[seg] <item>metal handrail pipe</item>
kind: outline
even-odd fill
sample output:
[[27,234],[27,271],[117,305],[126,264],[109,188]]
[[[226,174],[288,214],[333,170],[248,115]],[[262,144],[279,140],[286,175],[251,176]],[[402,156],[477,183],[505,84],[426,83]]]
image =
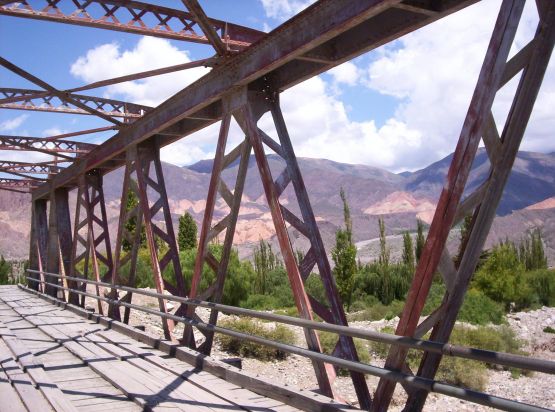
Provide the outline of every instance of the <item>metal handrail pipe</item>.
[[367,340],[440,354],[453,357],[457,357],[510,367],[518,368],[551,374],[555,374],[555,362],[542,359],[531,358],[519,355],[467,347],[395,335],[372,331],[368,331],[352,327],[319,322],[288,316],[258,311],[182,297],[141,290],[124,286],[110,284],[76,277],[64,276],[57,274],[32,270],[28,270],[28,272],[45,274],[84,282],[99,286],[103,286],[156,298],[161,298],[176,302],[217,310],[225,313],[251,317],[296,326],[334,333]]
[[72,289],[67,287],[33,278],[27,277],[34,281],[103,301],[109,304],[119,305],[193,326],[205,330],[218,333],[270,347],[289,353],[305,357],[312,360],[328,363],[338,367],[391,380],[404,385],[408,385],[418,389],[433,392],[500,409],[513,412],[544,412],[549,410],[544,408],[468,389],[458,387],[433,380],[386,369],[358,362],[342,359],[334,356],[316,352],[293,345],[277,342],[256,336],[178,316],[162,312],[152,309]]

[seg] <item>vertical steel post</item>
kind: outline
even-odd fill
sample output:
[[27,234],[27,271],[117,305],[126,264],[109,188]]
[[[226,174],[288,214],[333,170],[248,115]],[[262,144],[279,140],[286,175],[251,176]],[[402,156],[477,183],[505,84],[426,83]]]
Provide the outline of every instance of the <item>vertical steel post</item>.
[[[141,233],[142,221],[141,206],[139,203],[133,210],[127,211],[127,201],[129,193],[132,192],[139,198],[137,185],[131,176],[135,170],[134,161],[129,151],[126,157],[126,162],[122,190],[122,194],[120,200],[120,211],[117,236],[116,239],[113,275],[111,281],[112,285],[123,284],[130,287],[135,287],[136,283],[136,268],[138,253],[141,241]],[[118,306],[110,303],[108,311],[108,315],[112,318],[117,320],[121,320],[121,314]],[[129,274],[125,280],[119,273],[126,264],[129,264]],[[125,307],[123,320],[125,324],[129,322],[130,311],[130,307]],[[132,293],[128,292],[120,299],[124,302],[131,303],[132,297]],[[131,244],[131,250],[126,253],[123,250],[123,243],[124,239]],[[127,230],[127,223],[132,220],[135,222],[133,234]],[[118,295],[116,290],[112,288],[111,295],[111,299],[117,299]]]
[[[30,269],[36,270],[41,272],[46,269],[46,260],[48,233],[47,213],[46,200],[40,199],[32,202],[31,232],[30,241],[29,265]],[[32,282],[29,286],[33,289],[38,291],[43,289],[43,285],[37,282]],[[38,280],[43,280],[43,274],[33,274],[32,277]]]
[[[306,293],[303,282],[288,235],[283,214],[262,142],[262,138],[257,125],[260,114],[264,112],[260,107],[254,108],[251,100],[239,109],[236,119],[248,138],[253,148],[260,175],[271,213],[280,247],[298,311],[301,317],[307,319],[313,319],[311,303]],[[326,396],[335,397],[332,384],[335,378],[335,371],[332,365],[314,361],[313,364],[320,389]],[[321,345],[317,334],[313,330],[305,329],[305,336],[309,349],[322,353]]]
[[[180,264],[176,241],[167,196],[159,152],[160,146],[157,139],[136,146],[135,161],[139,193],[147,240],[149,249],[156,288],[158,293],[163,293],[165,289],[177,296],[186,296],[185,286]],[[163,318],[162,323],[166,339],[173,339],[172,332],[174,325],[170,320]],[[163,270],[171,263],[173,269],[175,284],[163,278]],[[160,227],[153,221],[153,217],[161,210],[165,230]],[[152,205],[149,204],[148,188],[156,194],[156,198]],[[167,248],[163,257],[158,256],[164,251],[158,249],[158,238]],[[167,312],[166,305],[164,299],[159,299],[159,307],[162,312]],[[151,165],[153,165],[152,171],[153,177],[150,177]]]
[[[65,273],[70,273],[70,268],[72,245],[71,225],[68,201],[68,190],[65,188],[60,188],[51,192],[50,199],[48,246],[48,250],[47,271],[53,273],[60,273],[60,254]],[[57,297],[57,287],[46,285],[45,291],[49,296]],[[50,283],[58,283],[58,278],[46,274],[45,280]]]

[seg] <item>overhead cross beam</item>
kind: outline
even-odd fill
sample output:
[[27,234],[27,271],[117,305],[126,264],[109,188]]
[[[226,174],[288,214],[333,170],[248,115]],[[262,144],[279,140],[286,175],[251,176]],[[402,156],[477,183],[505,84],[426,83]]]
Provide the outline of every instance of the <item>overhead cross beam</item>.
[[0,160],[0,172],[5,173],[12,174],[18,176],[24,177],[28,179],[32,179],[37,181],[41,181],[45,180],[32,176],[28,176],[28,174],[50,175],[58,172],[60,169],[55,162],[30,163],[24,162],[4,161]]
[[[59,94],[52,93],[48,91],[11,88],[0,88],[0,94],[3,98],[0,101],[0,108],[9,109],[63,113],[89,115],[95,115],[104,118],[111,118],[116,117],[134,119],[139,117],[153,108],[146,106],[117,100],[77,94],[71,94],[71,101]],[[82,107],[86,106],[87,110]]]
[[[109,0],[49,0],[29,1],[25,0],[20,2],[10,1],[0,7],[0,14],[11,16],[100,28],[137,34],[206,44],[210,44],[210,40],[199,31],[200,22],[196,20],[194,14],[184,11],[135,1]],[[208,23],[219,39],[233,50],[241,50],[265,36],[265,32],[215,19],[207,19]]]
[[87,112],[117,125],[123,124],[118,120],[116,120],[112,117],[101,112],[94,108],[92,108],[81,101],[71,96],[71,94],[58,90],[51,85],[5,59],[0,56],[0,65],[27,80],[37,85],[63,101],[71,104]]
[[22,193],[29,193],[38,186],[37,181],[30,179],[20,179],[4,178],[0,178],[0,190],[12,191]]
[[62,154],[69,153],[79,155],[85,154],[97,146],[93,144],[73,141],[61,140],[52,140],[48,138],[0,135],[0,150],[31,151],[35,151],[61,157],[72,161],[76,158]]

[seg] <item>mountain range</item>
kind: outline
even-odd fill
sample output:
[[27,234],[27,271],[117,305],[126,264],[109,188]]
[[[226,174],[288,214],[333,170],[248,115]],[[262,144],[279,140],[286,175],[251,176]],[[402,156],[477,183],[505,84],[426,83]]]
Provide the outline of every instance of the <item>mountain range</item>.
[[[391,241],[392,255],[395,256],[396,245],[403,230],[415,230],[417,218],[430,223],[452,156],[452,154],[420,170],[396,174],[370,166],[345,164],[323,159],[298,158],[299,164],[327,251],[333,247],[335,232],[343,224],[343,210],[339,191],[342,186],[348,199],[353,221],[354,235],[362,260],[373,259],[375,250],[374,240],[378,235],[378,218],[383,218]],[[520,151],[507,185],[486,247],[506,238],[518,240],[531,228],[540,227],[543,232],[550,263],[555,262],[555,153],[547,154]],[[267,239],[276,246],[273,225],[254,158],[251,156],[237,228],[235,242],[242,257],[249,257],[259,238]],[[180,167],[165,163],[163,167],[169,201],[175,228],[179,216],[188,210],[199,224],[202,219],[212,164],[212,160],[204,160],[190,166]],[[4,233],[0,240],[0,253],[9,258],[23,258],[28,254],[30,207],[28,195],[0,191],[0,230]],[[123,173],[121,168],[105,176],[104,183],[105,195],[111,233],[116,234]],[[469,193],[485,179],[490,171],[486,150],[480,149],[475,159],[465,193]],[[299,213],[291,184],[280,197],[281,202],[294,212]],[[272,176],[277,177],[285,166],[284,161],[274,155],[268,155]],[[290,229],[293,248],[307,250],[308,244],[294,229]],[[223,178],[232,189],[238,165],[230,166],[223,174]],[[215,220],[224,217],[228,210],[222,199],[216,203]],[[74,195],[71,199],[72,211],[75,203]],[[451,247],[456,248],[454,239]]]

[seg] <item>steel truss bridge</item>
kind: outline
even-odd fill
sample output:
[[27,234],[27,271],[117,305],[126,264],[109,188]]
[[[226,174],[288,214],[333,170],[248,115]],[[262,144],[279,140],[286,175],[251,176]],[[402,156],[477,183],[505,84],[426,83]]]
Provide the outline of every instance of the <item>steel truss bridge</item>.
[[[106,122],[105,127],[46,137],[0,136],[0,150],[41,151],[53,159],[37,164],[0,160],[0,171],[15,177],[0,179],[0,189],[31,193],[32,205],[29,288],[40,296],[79,313],[87,296],[99,300],[97,321],[132,335],[139,333],[127,327],[132,309],[160,316],[164,338],[151,344],[187,353],[186,360],[197,365],[211,353],[215,333],[226,334],[280,348],[310,358],[321,394],[341,402],[334,389],[335,365],[348,368],[361,410],[387,411],[398,383],[407,394],[406,411],[421,411],[431,391],[507,410],[538,410],[542,408],[437,382],[435,377],[442,356],[457,356],[555,374],[555,363],[520,356],[452,346],[448,342],[531,115],[555,42],[555,1],[533,0],[540,20],[533,38],[510,59],[509,54],[526,0],[502,0],[483,63],[439,201],[395,334],[390,335],[349,328],[340,298],[299,166],[280,105],[280,92],[468,6],[477,0],[320,0],[269,33],[207,17],[197,0],[183,0],[183,9],[173,9],[136,1],[104,0],[4,0],[0,2],[0,15],[104,29],[204,44],[215,51],[211,58],[100,81],[65,91],[34,75],[34,67],[24,68],[0,56],[0,65],[35,85],[36,89],[0,88],[0,108],[96,116]],[[220,305],[251,152],[254,154],[299,316],[292,318]],[[219,121],[220,126],[192,283],[187,290],[181,268],[160,159],[160,149]],[[154,108],[90,95],[96,88],[202,66],[211,68],[210,72]],[[216,324],[221,311],[262,318],[303,327],[307,350],[224,329]],[[157,310],[133,304],[133,296],[146,293],[135,288],[137,257],[142,229],[146,234],[156,288]],[[275,386],[246,379],[239,372],[225,373],[205,365],[208,371],[256,392],[308,410],[328,410],[307,401],[299,394],[284,393]],[[103,189],[103,175],[118,168],[124,169],[118,232],[109,233]],[[392,346],[383,369],[359,362],[353,337],[385,342]],[[462,196],[480,142],[485,146],[491,164],[488,178],[469,196]],[[449,231],[467,215],[472,215],[471,229],[464,240],[460,262],[456,266],[446,247]],[[506,121],[499,124],[491,111],[498,91],[514,77],[518,83]],[[440,272],[447,290],[441,304],[420,322],[435,272]],[[307,238],[311,248],[298,264],[288,236],[287,223]],[[323,302],[307,293],[304,282],[316,267],[327,295]],[[332,355],[323,354],[317,330],[335,332],[339,337]],[[96,146],[67,138],[112,130],[113,136]],[[297,216],[279,200],[281,193],[292,184],[301,215]],[[232,118],[239,124],[245,139],[236,147],[228,147],[227,140]],[[265,152],[268,147],[287,164],[279,175],[272,175]],[[263,114],[270,113],[278,138],[273,140],[257,123]],[[409,348],[425,351],[417,371],[411,370],[406,362]],[[24,292],[5,288],[0,298],[22,316],[26,312],[9,298]],[[239,165],[234,187],[226,186],[221,173],[237,161]],[[204,264],[215,272],[215,282],[202,292],[200,288]],[[223,235],[223,251],[219,260],[209,252],[208,242]],[[215,222],[214,204],[221,198],[229,207],[229,215]],[[140,203],[132,210],[126,211],[127,192],[134,191]],[[67,194],[74,189],[78,195],[72,223]],[[377,388],[368,388],[365,374],[381,377]],[[43,326],[42,331],[61,342],[60,331]],[[198,306],[211,310],[207,323],[197,315]],[[173,269],[173,281],[162,277],[165,268]],[[179,304],[175,313],[168,313],[168,300]],[[183,335],[175,332],[177,322],[185,324]],[[193,336],[196,329],[204,335],[201,344]],[[86,284],[96,285],[97,294],[87,292]],[[3,327],[3,339],[11,338],[18,339]],[[121,277],[122,266],[129,265],[129,276]],[[131,251],[123,251],[124,240],[131,244]],[[138,223],[129,231],[130,218]],[[315,314],[325,322],[313,322]],[[108,270],[100,274],[100,263]],[[430,331],[429,341],[421,338]]]

